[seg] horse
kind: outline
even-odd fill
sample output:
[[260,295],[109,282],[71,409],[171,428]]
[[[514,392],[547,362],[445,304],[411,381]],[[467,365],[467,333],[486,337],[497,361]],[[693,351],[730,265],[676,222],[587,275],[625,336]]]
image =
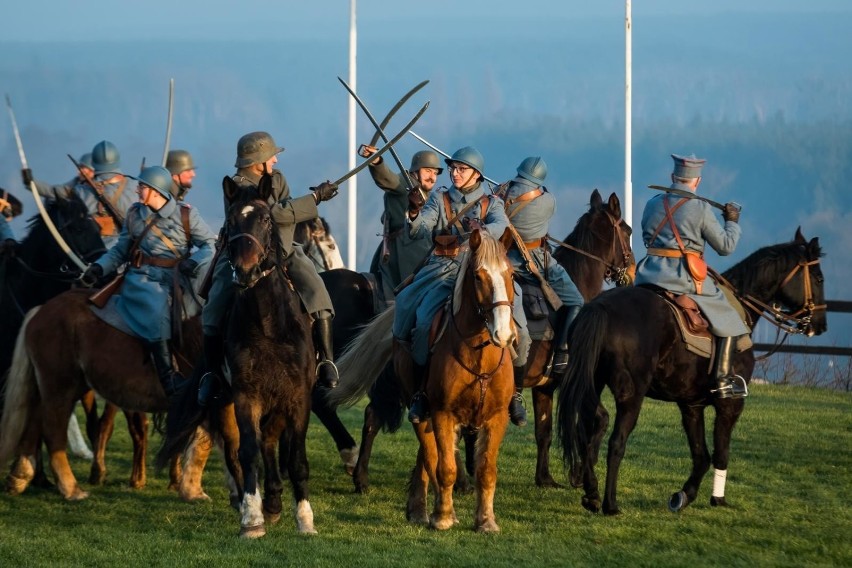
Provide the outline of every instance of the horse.
[[294,230],[293,241],[301,244],[306,255],[314,264],[319,273],[326,271],[345,267],[339,247],[329,228],[327,221],[321,217],[297,223]]
[[[34,476],[33,466],[40,436],[44,438],[59,491],[68,501],[88,498],[88,493],[80,488],[70,468],[66,452],[68,421],[76,401],[94,389],[109,402],[123,409],[138,413],[167,411],[169,404],[143,342],[110,326],[91,311],[89,302],[90,290],[74,289],[58,295],[41,306],[28,312],[16,341],[0,426],[0,463],[4,463],[14,454],[16,459],[7,481],[7,491],[15,495],[23,492]],[[182,372],[192,372],[189,362],[199,356],[201,348],[200,324],[197,318],[184,322],[184,357],[177,357]],[[136,487],[145,485],[144,463],[146,424],[144,414],[136,427],[141,430],[139,438],[134,438],[134,470],[130,483]],[[181,482],[179,490],[185,501],[206,498],[196,477],[197,487]],[[103,464],[93,463],[93,476],[97,467],[102,468]],[[179,476],[174,465],[172,482]]]
[[[559,388],[557,419],[564,464],[570,467],[572,482],[584,486],[583,507],[590,511],[612,515],[620,512],[616,496],[617,479],[628,438],[636,424],[644,397],[678,403],[692,458],[692,470],[682,489],[671,496],[668,504],[673,513],[681,510],[696,499],[700,484],[712,462],[715,472],[711,506],[727,506],[724,490],[732,431],[744,408],[744,399],[718,399],[710,392],[714,385],[707,359],[686,350],[674,314],[660,294],[647,287],[610,289],[582,308],[572,327],[568,369]],[[717,281],[728,281],[745,308],[751,329],[764,310],[773,314],[769,320],[784,319],[791,323],[781,328],[811,336],[827,330],[822,273],[819,266],[821,251],[817,237],[807,242],[798,228],[792,242],[763,247],[729,269]],[[594,469],[609,417],[599,398],[607,386],[615,397],[616,417],[607,452],[606,486],[602,502]],[[736,355],[733,370],[749,382],[756,361],[751,347]],[[713,461],[705,441],[704,410],[711,405],[715,411]],[[776,305],[789,310],[783,313]]]

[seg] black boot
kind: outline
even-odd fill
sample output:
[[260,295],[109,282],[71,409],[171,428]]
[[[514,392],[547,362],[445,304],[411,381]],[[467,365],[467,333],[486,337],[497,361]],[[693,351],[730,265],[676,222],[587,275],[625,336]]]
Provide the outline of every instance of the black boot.
[[201,378],[199,384],[197,398],[198,405],[201,407],[206,407],[210,399],[218,397],[222,384],[221,376],[224,365],[224,344],[222,336],[217,334],[213,335],[204,334],[203,339],[203,346],[206,372]]
[[329,313],[323,312],[318,314],[314,314],[313,335],[316,350],[319,357],[319,362],[317,366],[318,384],[324,388],[332,389],[337,386],[339,377],[337,368],[333,361],[333,346],[332,319]]
[[522,427],[527,424],[527,416],[522,395],[523,385],[526,373],[526,366],[520,367],[513,367],[515,391],[510,401],[509,408],[510,421],[517,426]]
[[170,403],[174,401],[186,385],[187,381],[182,374],[174,369],[170,346],[168,340],[161,340],[148,343],[158,376],[161,384],[166,395],[169,399]]
[[[429,418],[429,406],[427,397],[423,390],[418,390],[413,396],[409,407],[408,420],[413,424],[419,424]],[[426,366],[413,364],[413,375],[414,383],[419,389],[423,388],[424,383],[424,379],[426,375]]]
[[568,331],[571,324],[576,317],[580,310],[580,306],[566,306],[561,313],[558,319],[556,333],[554,339],[554,346],[555,344],[553,359],[549,376],[551,377],[560,378],[567,370],[569,354],[568,335]]
[[719,337],[717,341],[716,364],[716,370],[715,374],[716,378],[717,388],[711,391],[720,399],[737,398],[743,398],[748,395],[748,391],[746,383],[742,376],[733,374],[732,367],[732,363],[736,341],[736,337]]

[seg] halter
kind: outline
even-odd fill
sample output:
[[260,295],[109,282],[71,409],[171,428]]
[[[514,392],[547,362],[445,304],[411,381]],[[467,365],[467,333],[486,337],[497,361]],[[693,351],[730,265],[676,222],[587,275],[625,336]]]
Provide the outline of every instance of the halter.
[[[273,240],[271,238],[269,243],[265,248],[257,237],[249,233],[242,232],[228,237],[228,243],[244,238],[248,240],[259,249],[261,256],[258,265],[262,264],[269,256]],[[273,266],[261,271],[259,275],[247,284],[238,283],[234,277],[234,282],[243,289],[249,289],[255,286],[261,280],[276,270],[277,265],[273,264]],[[259,200],[253,200],[252,203],[262,204],[269,210],[269,205]]]
[[[630,285],[631,281],[628,275],[628,270],[631,264],[630,260],[631,258],[630,248],[627,244],[627,240],[624,234],[618,219],[608,211],[604,211],[613,227],[615,235],[621,247],[622,255],[622,264],[620,267],[613,264],[601,257],[556,239],[549,235],[546,236],[547,239],[560,246],[601,262],[607,268],[603,276],[606,281],[621,287]],[[610,256],[613,258],[617,257],[615,247],[616,241],[614,238],[611,242]]]

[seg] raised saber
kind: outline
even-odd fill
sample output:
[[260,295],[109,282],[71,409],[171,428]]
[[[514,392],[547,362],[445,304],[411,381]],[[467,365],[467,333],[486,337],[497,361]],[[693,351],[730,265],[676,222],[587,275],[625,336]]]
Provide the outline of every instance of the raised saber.
[[[707,203],[714,207],[724,211],[725,209],[725,205],[705,197],[694,194],[688,191],[679,189],[656,185],[649,185],[647,188],[673,194],[689,199],[696,199]],[[742,211],[742,206],[734,202],[731,203],[739,210]]]
[[[362,100],[349,85],[348,83],[338,76],[340,82],[354,99],[376,129],[377,132],[384,142],[387,143],[389,139],[385,134],[382,127],[375,118]],[[407,170],[393,147],[390,147],[389,151],[402,175],[407,188],[409,192],[415,189],[414,185]],[[426,196],[422,189],[417,188],[425,201]]]
[[[409,131],[411,135],[428,147],[450,160],[453,158],[448,154],[432,144],[422,137],[413,131]],[[484,180],[495,186],[499,186],[499,183],[485,176],[484,173],[480,172]]]
[[374,160],[390,149],[396,143],[409,132],[411,128],[423,114],[431,103],[427,101],[405,127],[401,130],[384,146],[379,149],[367,159],[344,175],[333,183],[338,186],[351,177],[359,172],[370,164]]
[[[171,77],[169,84],[169,98],[166,133],[162,162],[161,166],[166,167],[170,143],[171,132],[172,128],[173,110],[174,86],[174,79]],[[144,165],[144,159],[143,161],[143,167]]]
[[[383,130],[389,123],[391,119],[402,106],[417,92],[430,82],[428,80],[424,80],[409,91],[394,105],[385,117],[380,124],[381,130]],[[369,146],[375,146],[380,136],[378,130],[371,139]]]
[[[33,196],[40,214],[46,226],[59,246],[83,273],[88,267],[72,250],[60,234],[49,215],[48,215],[41,198],[38,194],[34,182],[30,180],[29,189]],[[6,102],[8,111],[11,121],[21,163],[24,170],[28,169],[28,165],[9,95],[6,93]]]

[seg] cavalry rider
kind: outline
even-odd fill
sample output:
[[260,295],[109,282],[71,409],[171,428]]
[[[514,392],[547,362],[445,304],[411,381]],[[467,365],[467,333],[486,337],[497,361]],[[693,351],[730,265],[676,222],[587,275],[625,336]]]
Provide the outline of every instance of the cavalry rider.
[[180,391],[185,380],[174,368],[169,340],[172,328],[172,311],[169,300],[176,301],[179,291],[173,288],[180,276],[190,280],[197,276],[201,267],[209,262],[214,252],[215,236],[195,209],[176,200],[170,193],[171,175],[164,167],[154,166],[143,169],[139,176],[137,190],[139,202],[133,204],[127,212],[124,226],[116,244],[87,269],[82,278],[83,283],[94,284],[103,274],[115,271],[122,263],[129,262],[124,282],[118,295],[110,300],[128,328],[147,343],[152,355],[159,379],[167,396],[171,399]]
[[[710,323],[710,332],[717,337],[715,367],[716,389],[712,390],[718,398],[742,398],[748,393],[743,378],[733,373],[732,362],[737,337],[750,333],[742,319],[712,278],[705,280],[706,272],[703,256],[706,243],[722,257],[733,252],[741,236],[739,207],[733,203],[726,203],[723,211],[724,227],[715,217],[711,205],[703,201],[663,193],[650,199],[646,205],[642,219],[643,241],[648,249],[647,254],[637,265],[635,285],[654,285],[678,294],[686,294],[696,302]],[[695,193],[701,181],[701,171],[706,161],[692,155],[686,157],[672,154],[674,165],[671,188]]]
[[76,186],[85,182],[86,177],[92,178],[95,174],[92,162],[92,156],[91,152],[87,152],[78,158],[79,169],[77,174],[70,180],[64,184],[52,185],[38,180],[34,180],[37,191],[41,196],[51,199],[55,199],[58,194],[73,191]]
[[[397,297],[393,328],[393,335],[402,346],[410,346],[413,367],[413,380],[418,389],[411,402],[407,419],[416,424],[428,417],[428,402],[422,389],[427,372],[430,329],[434,316],[452,293],[461,263],[456,254],[458,247],[475,227],[483,229],[499,240],[508,226],[504,204],[498,196],[487,194],[482,186],[484,158],[474,147],[465,147],[456,151],[446,162],[453,184],[448,190],[432,192],[424,206],[417,191],[409,193],[408,220],[408,232],[413,239],[443,234],[457,236],[452,244],[437,243],[434,251],[425,264],[416,274],[411,284],[401,291]],[[523,314],[520,304],[521,297],[516,284],[515,317]],[[525,318],[518,327],[519,335],[526,334]],[[458,213],[464,213],[451,225],[447,225]]]
[[[566,308],[561,311],[557,324],[553,362],[551,373],[558,378],[566,370],[568,357],[567,329],[584,303],[584,299],[563,266],[553,260],[547,245],[546,238],[550,221],[556,210],[556,200],[543,185],[547,172],[547,165],[541,157],[528,157],[523,160],[517,169],[517,176],[501,188],[500,194],[505,203],[507,216],[521,238],[537,271],[547,282]],[[526,365],[514,367],[515,392],[510,405],[510,418],[515,425],[525,425],[526,413],[523,406],[522,392],[526,369]],[[515,277],[529,285],[541,286],[540,281],[534,276],[516,242],[507,254],[515,270]],[[529,350],[529,343],[519,342],[519,349]],[[526,361],[527,354],[520,354],[519,360]]]
[[[371,273],[380,275],[385,301],[389,302],[394,300],[394,291],[421,263],[430,250],[432,242],[430,234],[414,239],[407,230],[406,221],[409,202],[408,186],[402,173],[393,173],[381,156],[369,164],[369,171],[376,185],[384,191],[384,210],[382,214],[383,231],[382,240],[373,257],[370,269]],[[414,192],[422,191],[421,198],[424,203],[429,196],[443,170],[437,154],[429,150],[424,150],[413,154],[409,171],[409,177],[416,187]],[[363,145],[358,153],[363,157],[368,158],[378,150],[373,146]]]
[[[319,202],[329,200],[337,194],[337,186],[327,182],[313,188],[311,193],[301,197],[292,197],[284,173],[272,167],[279,161],[277,155],[285,149],[276,145],[270,133],[259,131],[247,134],[240,138],[237,144],[236,172],[233,179],[239,187],[246,189],[256,188],[263,174],[267,173],[272,176],[273,193],[269,198],[274,222],[277,226],[284,255],[283,267],[300,298],[305,309],[313,318],[313,338],[319,361],[317,371],[319,385],[333,389],[338,383],[337,370],[333,362],[332,326],[333,308],[329,295],[313,264],[305,255],[301,246],[293,241],[296,223],[317,218]],[[210,392],[215,389],[224,363],[223,330],[227,309],[233,302],[235,287],[226,246],[220,245],[219,257],[214,268],[212,288],[202,314],[204,345],[207,372],[202,378],[199,394],[199,404],[205,404]],[[229,205],[225,202],[226,213]]]
[[196,169],[191,154],[185,150],[176,149],[168,151],[165,167],[171,174],[172,180],[171,193],[177,200],[182,202],[185,198],[187,193],[192,187],[192,181],[196,175]]

